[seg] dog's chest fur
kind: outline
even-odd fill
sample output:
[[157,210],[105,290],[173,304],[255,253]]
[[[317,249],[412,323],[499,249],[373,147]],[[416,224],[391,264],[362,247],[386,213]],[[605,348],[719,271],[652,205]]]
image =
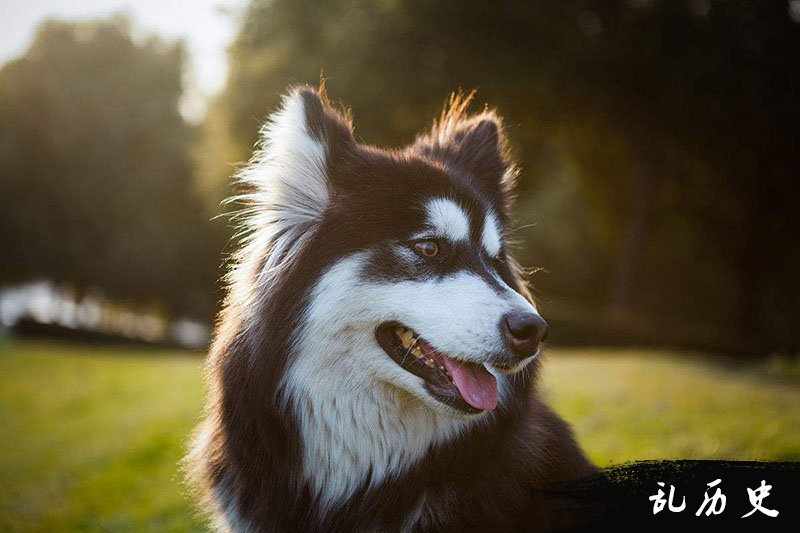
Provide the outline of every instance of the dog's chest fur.
[[[425,456],[433,446],[454,438],[462,431],[479,421],[454,418],[432,410],[405,392],[390,384],[365,385],[363,381],[346,379],[365,372],[352,363],[357,360],[350,353],[354,347],[351,341],[329,340],[325,354],[326,364],[319,366],[319,358],[300,358],[287,375],[287,400],[297,418],[303,444],[303,472],[323,508],[340,504],[360,489],[378,486],[389,477],[401,475]],[[357,343],[355,349],[375,351],[374,343],[365,342],[361,348]],[[338,377],[326,380],[312,377],[320,374]]]

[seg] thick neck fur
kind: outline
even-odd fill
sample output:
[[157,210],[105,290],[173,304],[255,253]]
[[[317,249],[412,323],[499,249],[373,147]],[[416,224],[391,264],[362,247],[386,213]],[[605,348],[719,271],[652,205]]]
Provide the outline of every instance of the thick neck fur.
[[[433,447],[454,438],[479,420],[459,418],[437,411],[394,385],[364,380],[364,369],[357,366],[364,354],[385,358],[373,340],[355,338],[347,330],[339,330],[310,342],[301,342],[304,352],[293,355],[294,362],[285,379],[285,397],[297,419],[303,443],[303,469],[305,477],[322,508],[340,505],[361,488],[377,486],[389,477],[401,475],[415,464]],[[318,350],[315,346],[324,346],[324,350]]]
[[[356,523],[373,530],[409,530],[428,520],[425,503],[432,481],[443,482],[457,468],[482,462],[481,454],[490,449],[484,440],[473,441],[471,435],[491,433],[492,447],[503,448],[503,436],[492,429],[503,419],[511,420],[516,407],[509,406],[505,412],[468,421],[437,412],[392,385],[378,385],[372,388],[340,378],[355,370],[347,367],[350,351],[360,347],[331,339],[331,368],[331,379],[316,379],[312,389],[305,380],[294,380],[307,370],[303,365],[288,365],[284,379],[271,382],[282,395],[262,394],[272,378],[253,367],[247,372],[233,371],[245,360],[253,361],[259,355],[252,352],[267,346],[290,345],[272,337],[253,344],[235,342],[225,347],[226,352],[215,354],[229,365],[222,378],[227,379],[223,401],[211,415],[208,432],[196,452],[205,455],[207,483],[216,507],[224,517],[223,528],[239,531],[284,530],[320,531]],[[236,321],[239,328],[247,321]]]

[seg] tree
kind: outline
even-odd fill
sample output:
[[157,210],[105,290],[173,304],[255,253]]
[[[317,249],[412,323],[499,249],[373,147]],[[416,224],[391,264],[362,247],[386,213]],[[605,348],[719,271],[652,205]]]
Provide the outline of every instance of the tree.
[[800,342],[799,291],[791,273],[800,266],[796,236],[800,229],[792,206],[797,196],[798,138],[792,131],[800,118],[800,66],[792,57],[800,47],[800,30],[782,3],[641,1],[485,2],[466,0],[457,2],[337,0],[320,5],[308,0],[252,0],[231,53],[231,73],[227,89],[216,103],[217,117],[225,117],[227,128],[218,128],[245,159],[255,139],[259,122],[290,83],[314,83],[324,72],[330,94],[354,106],[357,133],[378,144],[402,144],[428,125],[447,94],[458,87],[478,88],[478,98],[500,108],[525,167],[518,212],[522,229],[514,235],[525,242],[519,254],[528,265],[544,266],[549,273],[534,278],[545,307],[560,300],[582,305],[584,335],[593,321],[601,330],[621,316],[627,322],[617,340],[634,337],[649,342],[702,345],[761,353],[777,349],[796,350]]
[[117,17],[103,21],[82,23],[44,22],[26,53],[0,69],[0,238],[4,252],[0,272],[5,282],[42,277],[71,284],[80,290],[96,286],[111,297],[207,317],[213,307],[212,283],[216,275],[218,240],[211,232],[199,200],[193,192],[192,171],[188,152],[194,133],[178,113],[185,53],[182,45],[153,38],[134,41],[128,20]]

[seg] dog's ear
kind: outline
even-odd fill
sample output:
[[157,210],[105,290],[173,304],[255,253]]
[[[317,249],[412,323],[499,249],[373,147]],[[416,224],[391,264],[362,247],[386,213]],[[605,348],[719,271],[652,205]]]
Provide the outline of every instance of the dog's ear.
[[241,196],[250,203],[253,211],[261,209],[273,213],[275,217],[294,224],[311,222],[318,219],[328,204],[331,194],[331,185],[329,177],[330,162],[340,157],[354,146],[351,123],[347,116],[332,108],[328,102],[323,88],[317,90],[304,85],[293,89],[284,97],[280,109],[271,115],[261,130],[258,149],[248,165],[238,173],[238,177],[251,192]]
[[[333,155],[339,156],[338,151],[350,149],[355,142],[353,136],[350,118],[332,107],[327,98],[324,85],[321,85],[319,89],[313,89],[307,86],[295,88],[284,100],[284,110],[294,105],[297,100],[302,107],[302,122],[299,116],[292,118],[296,126],[302,129],[304,134],[324,146],[328,158]],[[296,113],[301,114],[300,105]]]
[[440,118],[434,125],[430,133],[417,138],[411,148],[426,156],[439,160],[447,166],[455,166],[475,177],[479,185],[492,192],[508,193],[514,184],[515,168],[510,156],[500,117],[492,110],[486,110],[477,115],[467,116],[467,109],[473,97],[472,93],[466,95],[456,94],[452,95]]
[[272,115],[262,129],[258,148],[250,162],[237,173],[236,177],[246,190],[228,201],[241,203],[244,207],[236,214],[243,246],[236,256],[239,264],[232,272],[242,272],[243,287],[250,287],[255,281],[272,279],[279,267],[290,264],[303,248],[327,208],[333,190],[330,179],[331,162],[341,160],[346,151],[353,149],[355,145],[349,120],[345,115],[334,110],[328,103],[323,90],[300,87],[294,89],[285,96],[279,110]]

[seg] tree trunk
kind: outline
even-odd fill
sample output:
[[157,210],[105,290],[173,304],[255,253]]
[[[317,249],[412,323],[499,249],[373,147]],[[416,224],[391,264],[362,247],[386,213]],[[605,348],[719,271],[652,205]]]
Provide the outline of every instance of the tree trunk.
[[633,304],[633,293],[636,284],[636,280],[645,246],[647,232],[650,222],[657,186],[657,177],[652,156],[645,143],[638,151],[639,171],[636,178],[636,188],[628,222],[625,226],[623,239],[618,262],[612,281],[609,305],[612,316],[629,312]]

